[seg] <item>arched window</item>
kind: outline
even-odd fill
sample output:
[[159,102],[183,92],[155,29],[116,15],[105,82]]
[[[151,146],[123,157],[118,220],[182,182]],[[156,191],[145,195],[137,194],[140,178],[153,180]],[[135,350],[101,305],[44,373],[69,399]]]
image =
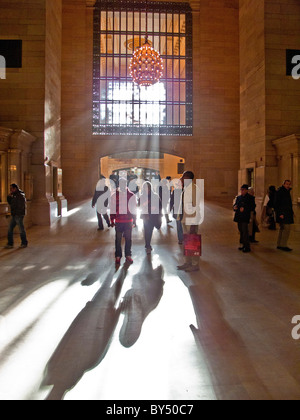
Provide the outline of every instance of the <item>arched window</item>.
[[[192,12],[188,3],[176,3],[121,0],[101,0],[96,3],[94,14],[93,111],[93,135],[192,135]],[[149,87],[140,87],[133,83],[129,70],[130,60],[134,50],[145,43],[146,15],[148,40],[153,47],[160,52],[164,65],[164,73],[159,83]]]

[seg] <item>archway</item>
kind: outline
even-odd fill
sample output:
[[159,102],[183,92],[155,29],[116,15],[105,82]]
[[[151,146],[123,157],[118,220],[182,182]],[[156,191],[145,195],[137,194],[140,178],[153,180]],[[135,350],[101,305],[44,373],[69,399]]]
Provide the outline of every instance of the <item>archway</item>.
[[111,174],[120,174],[130,176],[134,175],[141,179],[152,179],[157,177],[164,178],[170,177],[173,179],[179,178],[184,171],[185,165],[185,159],[182,157],[160,152],[138,151],[129,151],[127,152],[116,153],[105,157],[100,158],[100,173],[108,178]]

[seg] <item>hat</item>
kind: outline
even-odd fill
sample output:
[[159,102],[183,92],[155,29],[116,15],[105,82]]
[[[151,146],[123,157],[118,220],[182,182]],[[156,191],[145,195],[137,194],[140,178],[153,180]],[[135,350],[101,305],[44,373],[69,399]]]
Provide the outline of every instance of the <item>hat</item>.
[[245,189],[248,190],[249,188],[250,187],[246,184],[243,184],[241,187],[241,189]]

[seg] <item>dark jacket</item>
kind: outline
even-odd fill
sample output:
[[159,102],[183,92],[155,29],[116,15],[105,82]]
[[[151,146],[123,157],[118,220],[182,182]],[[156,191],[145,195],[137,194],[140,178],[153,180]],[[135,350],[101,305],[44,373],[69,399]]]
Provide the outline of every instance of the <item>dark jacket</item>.
[[[237,207],[237,210],[235,210],[235,214],[234,221],[238,223],[248,223],[250,222],[251,214],[252,211],[255,211],[256,206],[254,197],[247,193],[245,196],[241,195],[237,197],[234,207]],[[245,208],[243,212],[240,211],[241,208]]]
[[[283,186],[277,190],[274,202],[274,207],[276,215],[276,222],[279,223],[290,224],[294,224],[294,216],[292,200],[290,191],[292,190],[290,189],[288,190]],[[284,219],[280,218],[281,215],[283,215]]]
[[11,210],[11,215],[14,216],[25,216],[26,214],[26,201],[25,194],[22,190],[17,190],[17,192],[12,195],[8,195],[7,198],[7,202],[9,203]]

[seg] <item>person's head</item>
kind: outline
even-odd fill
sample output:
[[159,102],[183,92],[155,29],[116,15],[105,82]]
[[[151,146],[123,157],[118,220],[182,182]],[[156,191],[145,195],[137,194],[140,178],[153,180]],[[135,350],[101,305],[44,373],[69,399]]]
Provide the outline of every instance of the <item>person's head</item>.
[[19,188],[17,184],[14,183],[10,185],[10,190],[12,194],[17,193],[15,192],[19,191]]
[[241,195],[244,196],[248,193],[249,187],[247,184],[243,184],[241,187],[240,192],[241,190]]
[[287,189],[288,190],[292,189],[291,188],[291,181],[289,180],[285,180],[283,184],[283,187]]
[[273,193],[276,192],[276,187],[274,185],[270,185],[272,186],[269,186],[269,193]]
[[193,172],[191,171],[185,171],[180,179],[182,184],[182,186],[187,185],[185,184],[191,182],[194,178],[195,177]]

